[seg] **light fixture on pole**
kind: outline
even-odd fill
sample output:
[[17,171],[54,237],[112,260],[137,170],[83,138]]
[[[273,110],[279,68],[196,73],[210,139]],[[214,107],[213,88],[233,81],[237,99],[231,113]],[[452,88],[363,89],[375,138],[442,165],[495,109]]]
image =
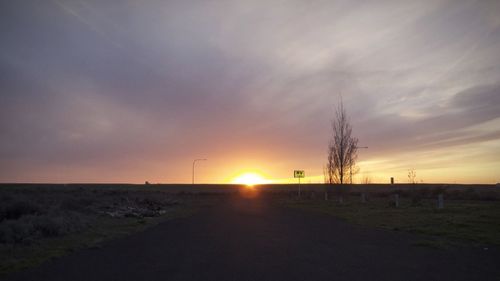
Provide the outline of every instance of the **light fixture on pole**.
[[195,182],[195,165],[197,161],[205,161],[208,159],[196,159],[193,161],[192,168],[192,184],[196,183]]

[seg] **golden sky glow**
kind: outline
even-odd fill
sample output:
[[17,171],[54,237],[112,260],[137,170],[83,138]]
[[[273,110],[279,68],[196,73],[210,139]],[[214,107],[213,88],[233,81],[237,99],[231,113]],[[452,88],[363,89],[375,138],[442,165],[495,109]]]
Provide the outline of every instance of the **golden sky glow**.
[[271,181],[267,180],[261,175],[257,173],[253,172],[246,172],[239,175],[231,181],[231,183],[236,184],[241,184],[249,186],[271,183]]

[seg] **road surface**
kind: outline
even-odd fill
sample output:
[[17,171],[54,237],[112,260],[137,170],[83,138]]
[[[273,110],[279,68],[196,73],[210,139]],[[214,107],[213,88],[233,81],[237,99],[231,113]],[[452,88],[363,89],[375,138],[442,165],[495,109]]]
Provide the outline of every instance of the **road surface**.
[[82,250],[48,262],[36,268],[8,276],[8,280],[122,280],[218,280],[371,280],[500,280],[500,250],[492,248],[486,250],[482,247],[466,247],[444,250],[415,246],[414,241],[419,238],[405,233],[387,231],[352,225],[338,220],[330,216],[285,208],[261,198],[249,199],[234,197],[213,207],[202,210],[192,217],[171,220],[140,233],[108,242],[100,248]]

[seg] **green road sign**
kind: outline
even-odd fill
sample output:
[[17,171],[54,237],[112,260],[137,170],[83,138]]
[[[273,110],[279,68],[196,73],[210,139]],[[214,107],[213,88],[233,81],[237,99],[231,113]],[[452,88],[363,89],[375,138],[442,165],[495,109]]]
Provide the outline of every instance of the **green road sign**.
[[305,173],[304,170],[294,170],[294,178],[303,178],[305,177]]

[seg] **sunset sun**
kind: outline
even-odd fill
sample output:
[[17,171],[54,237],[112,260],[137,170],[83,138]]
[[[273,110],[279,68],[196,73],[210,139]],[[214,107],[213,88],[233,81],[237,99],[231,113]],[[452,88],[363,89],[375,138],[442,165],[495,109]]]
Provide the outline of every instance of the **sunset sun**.
[[236,184],[240,184],[244,185],[251,186],[262,184],[265,184],[269,182],[261,175],[257,173],[249,172],[241,174],[232,180],[232,183]]

